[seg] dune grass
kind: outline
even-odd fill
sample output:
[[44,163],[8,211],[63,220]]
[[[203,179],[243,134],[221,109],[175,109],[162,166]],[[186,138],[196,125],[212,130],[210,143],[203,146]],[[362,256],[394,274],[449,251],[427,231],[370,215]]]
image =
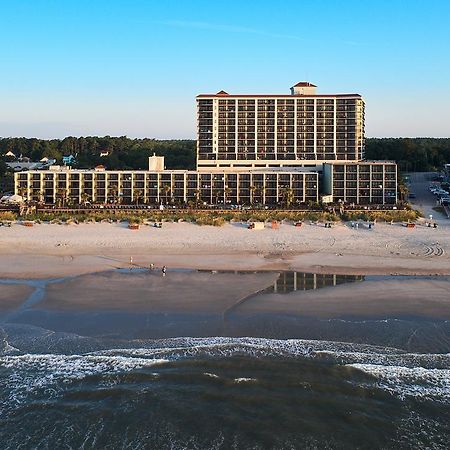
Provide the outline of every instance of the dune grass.
[[37,222],[60,223],[127,222],[137,224],[148,222],[188,222],[203,225],[221,226],[228,222],[242,222],[257,221],[262,222],[275,221],[309,221],[332,222],[356,220],[371,221],[415,221],[421,213],[413,210],[368,211],[346,211],[341,215],[323,211],[290,211],[276,210],[202,211],[196,210],[168,211],[152,210],[134,211],[108,210],[92,211],[74,210],[73,212],[39,211],[20,217],[15,213],[8,211],[0,212],[0,220],[13,220],[24,219]]

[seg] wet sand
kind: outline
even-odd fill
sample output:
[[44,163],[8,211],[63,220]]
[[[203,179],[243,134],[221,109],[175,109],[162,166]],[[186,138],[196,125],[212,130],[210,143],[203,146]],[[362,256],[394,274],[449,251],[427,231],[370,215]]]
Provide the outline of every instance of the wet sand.
[[33,291],[32,287],[24,285],[0,285],[0,313],[18,308],[26,299]]
[[226,273],[170,272],[163,278],[161,272],[155,270],[138,273],[131,271],[123,273],[105,273],[85,275],[60,283],[49,285],[43,300],[35,307],[60,311],[91,310],[138,312],[143,311],[174,313],[212,313],[221,314],[247,297],[271,285],[278,278],[278,274],[270,272],[235,275]]
[[33,308],[58,311],[121,311],[130,313],[149,312],[154,313],[207,314],[228,315],[232,313],[249,314],[267,313],[278,314],[292,314],[301,317],[326,318],[353,318],[357,317],[378,318],[404,317],[411,316],[450,320],[450,278],[384,278],[287,293],[265,293],[264,290],[272,286],[280,274],[272,272],[254,273],[217,273],[188,271],[184,272],[170,272],[164,278],[159,271],[147,272],[126,271],[121,273],[112,272],[84,275],[59,283],[49,284],[43,299]]
[[450,320],[450,279],[424,279],[394,278],[345,284],[334,287],[328,287],[318,290],[292,292],[284,295],[270,294],[265,294],[249,299],[238,307],[241,314],[269,313],[276,314],[293,314],[302,317],[308,317],[326,319],[340,318],[344,319],[357,318],[380,318],[419,317],[446,320]]
[[[8,330],[20,330],[20,336],[39,331],[51,337],[56,333],[68,333],[75,338],[77,346],[84,346],[82,337],[116,340],[122,345],[124,339],[153,339],[186,336],[196,337],[215,336],[248,336],[281,339],[305,339],[353,342],[402,348],[412,351],[450,352],[450,277],[383,277],[362,281],[357,277],[316,276],[297,274],[297,286],[311,287],[311,280],[316,280],[318,289],[285,293],[285,289],[292,289],[293,274],[272,272],[254,273],[223,273],[188,271],[169,271],[165,278],[158,272],[124,270],[71,277],[65,280],[45,281],[39,283],[41,294],[25,305],[19,302],[16,309],[8,312]],[[343,284],[329,287],[322,287],[332,280]],[[268,294],[273,288],[276,279],[277,293]],[[66,349],[64,338],[60,348]]]

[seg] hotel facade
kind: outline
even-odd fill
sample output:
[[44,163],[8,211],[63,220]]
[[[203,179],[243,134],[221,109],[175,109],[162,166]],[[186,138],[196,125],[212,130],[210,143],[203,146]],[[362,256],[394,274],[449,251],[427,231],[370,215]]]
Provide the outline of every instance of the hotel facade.
[[198,140],[197,163],[198,167],[212,168],[231,167],[315,167],[324,163],[339,160],[349,160],[358,161],[364,159],[364,102],[359,94],[345,94],[323,95],[316,94],[316,85],[304,82],[291,87],[291,95],[231,95],[223,91],[213,95],[202,94],[197,97],[198,123]]
[[364,161],[364,102],[359,94],[316,94],[316,86],[305,81],[292,86],[290,95],[232,95],[222,91],[215,94],[202,94],[197,97],[197,171],[165,170],[163,157],[153,156],[149,158],[149,171],[109,171],[101,167],[90,170],[80,170],[67,167],[53,166],[46,170],[34,170],[15,174],[15,192],[29,200],[48,203],[79,204],[85,203],[162,204],[184,205],[189,204],[299,206],[321,201],[333,203],[367,204],[395,204],[397,200],[397,167],[393,161]]
[[78,170],[58,168],[44,171],[29,171],[15,174],[15,192],[30,200],[50,204],[62,204],[69,205],[82,204],[88,201],[92,203],[151,204],[195,205],[214,204],[231,205],[283,204],[290,205],[315,203],[319,197],[319,184],[318,173],[310,172],[262,171],[264,170],[231,172],[217,171],[212,172],[172,170],[152,171],[130,171]]

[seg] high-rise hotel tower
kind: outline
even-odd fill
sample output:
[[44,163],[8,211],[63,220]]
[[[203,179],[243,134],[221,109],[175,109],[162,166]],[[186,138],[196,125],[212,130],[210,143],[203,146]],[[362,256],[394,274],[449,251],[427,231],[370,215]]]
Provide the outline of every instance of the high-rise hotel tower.
[[198,126],[198,141],[197,162],[199,168],[254,167],[314,167],[321,164],[338,160],[347,160],[358,161],[364,159],[364,102],[359,94],[317,94],[315,85],[308,82],[300,82],[291,88],[291,95],[233,95],[223,91],[213,95],[203,94],[197,96]]

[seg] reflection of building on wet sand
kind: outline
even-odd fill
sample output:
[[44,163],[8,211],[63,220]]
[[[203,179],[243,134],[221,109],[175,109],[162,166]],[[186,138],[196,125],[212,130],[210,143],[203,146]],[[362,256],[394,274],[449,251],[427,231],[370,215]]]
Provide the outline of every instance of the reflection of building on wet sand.
[[298,272],[281,272],[279,277],[275,282],[267,291],[277,293],[287,293],[300,290],[313,290],[336,285],[352,282],[363,281],[365,276],[361,275],[348,275],[326,274],[322,274]]
[[[364,281],[365,277],[364,275],[350,275],[328,274],[308,273],[304,272],[284,271],[279,273],[279,277],[275,281],[273,285],[265,289],[264,292],[269,293],[278,293],[282,294],[302,290],[314,290],[326,287],[336,286],[341,284],[362,281]],[[233,273],[237,275],[244,275],[254,273],[258,273],[258,271],[219,271],[215,270],[211,271],[207,270],[199,270],[199,272],[222,273]]]

